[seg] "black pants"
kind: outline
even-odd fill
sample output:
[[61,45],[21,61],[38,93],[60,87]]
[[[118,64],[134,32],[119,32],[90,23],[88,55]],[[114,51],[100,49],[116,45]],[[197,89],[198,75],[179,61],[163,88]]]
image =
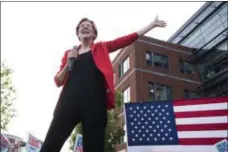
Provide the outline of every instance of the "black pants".
[[99,97],[91,98],[91,96],[87,96],[86,99],[77,99],[76,102],[75,99],[68,97],[67,101],[62,101],[62,104],[54,115],[53,119],[40,152],[59,152],[61,149],[64,143],[70,135],[72,131],[79,122],[82,122],[83,136],[83,146],[84,152],[104,152],[104,142],[105,130],[107,123],[107,114],[104,97]]

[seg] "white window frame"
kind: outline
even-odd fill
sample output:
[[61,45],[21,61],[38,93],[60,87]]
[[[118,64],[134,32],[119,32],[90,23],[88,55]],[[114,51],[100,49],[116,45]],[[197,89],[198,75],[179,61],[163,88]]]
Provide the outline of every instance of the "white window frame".
[[130,68],[130,58],[128,57],[121,63],[120,68],[121,68],[119,72],[120,72],[120,76],[123,76]]
[[122,95],[123,93],[123,102],[126,103],[130,102],[131,98],[130,97],[130,86],[128,87],[124,90],[123,89]]

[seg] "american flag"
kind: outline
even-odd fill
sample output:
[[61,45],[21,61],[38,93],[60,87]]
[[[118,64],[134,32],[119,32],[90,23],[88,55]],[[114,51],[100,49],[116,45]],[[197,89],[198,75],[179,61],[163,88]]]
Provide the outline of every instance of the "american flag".
[[6,149],[10,146],[10,142],[6,136],[2,133],[0,133],[0,147],[2,151],[4,150],[8,150]]
[[[127,136],[128,142],[127,144],[128,152],[227,152],[228,126],[228,97],[207,98],[167,101],[159,101],[128,103],[125,104],[125,117],[127,128]],[[219,145],[221,150],[218,149]]]
[[43,142],[41,141],[36,137],[30,133],[28,135],[28,140],[26,144],[26,151],[29,152],[39,152],[41,148]]
[[76,140],[75,141],[74,152],[83,152],[83,138],[81,134],[77,134]]

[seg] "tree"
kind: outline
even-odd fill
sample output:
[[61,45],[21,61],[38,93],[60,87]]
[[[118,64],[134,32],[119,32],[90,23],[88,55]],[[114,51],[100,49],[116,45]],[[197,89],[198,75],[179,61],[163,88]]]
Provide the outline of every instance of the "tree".
[[[114,152],[115,150],[115,145],[122,143],[122,140],[125,133],[123,127],[124,126],[119,126],[117,122],[119,118],[118,119],[119,112],[121,108],[123,105],[123,98],[121,93],[117,92],[116,91],[115,98],[115,109],[108,111],[108,121],[105,134],[105,152]],[[73,150],[73,148],[77,133],[82,134],[82,128],[81,124],[78,124],[75,128],[70,138],[70,149]]]
[[12,84],[12,82],[11,77],[13,72],[12,69],[11,69],[3,63],[1,61],[1,102],[0,100],[1,108],[1,129],[7,131],[7,127],[10,121],[15,115],[15,110],[13,106],[13,105],[15,98],[15,94],[16,92]]

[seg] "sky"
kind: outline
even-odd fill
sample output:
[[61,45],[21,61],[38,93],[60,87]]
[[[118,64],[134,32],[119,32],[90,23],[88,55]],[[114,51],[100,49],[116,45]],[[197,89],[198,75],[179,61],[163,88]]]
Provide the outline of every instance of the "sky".
[[[156,28],[145,35],[162,40],[167,40],[206,2],[19,2],[5,2],[1,4],[1,61],[5,61],[8,66],[13,69],[12,81],[14,86],[17,91],[15,103],[15,107],[17,111],[17,115],[10,123],[8,129],[8,133],[17,135],[27,140],[27,135],[29,132],[41,140],[45,140],[44,139],[50,124],[55,106],[62,88],[56,88],[54,81],[54,76],[58,70],[62,56],[65,50],[69,49],[80,43],[75,34],[75,27],[79,20],[84,17],[88,17],[94,21],[98,28],[98,37],[96,41],[111,40],[120,36],[134,32],[150,23],[158,15],[160,19],[165,20],[168,24],[166,28]],[[67,140],[62,150],[67,151],[69,145]],[[111,61],[115,57],[118,52],[110,54]]]

